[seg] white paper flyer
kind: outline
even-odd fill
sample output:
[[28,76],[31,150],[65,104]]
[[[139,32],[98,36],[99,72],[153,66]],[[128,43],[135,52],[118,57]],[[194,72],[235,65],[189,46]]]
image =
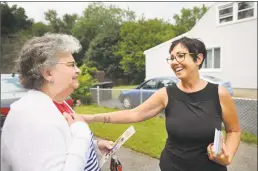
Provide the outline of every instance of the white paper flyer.
[[130,126],[115,142],[113,147],[109,153],[103,154],[99,163],[100,169],[104,164],[109,158],[111,156],[128,140],[132,135],[136,132],[133,126]]
[[218,155],[221,153],[222,147],[222,142],[223,144],[222,139],[222,134],[220,130],[215,129],[215,134],[214,139],[213,150],[217,156]]

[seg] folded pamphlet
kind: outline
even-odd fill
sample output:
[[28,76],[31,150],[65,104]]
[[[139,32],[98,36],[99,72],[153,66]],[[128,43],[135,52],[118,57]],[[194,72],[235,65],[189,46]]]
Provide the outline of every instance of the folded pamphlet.
[[136,132],[133,126],[130,126],[115,142],[112,149],[107,153],[102,155],[102,156],[99,163],[100,169],[108,159],[110,156],[114,155],[117,150],[134,134]]
[[222,138],[222,134],[220,130],[215,129],[215,134],[214,139],[213,150],[217,156],[218,155],[221,154],[222,150],[222,147],[223,143],[222,145],[223,141]]

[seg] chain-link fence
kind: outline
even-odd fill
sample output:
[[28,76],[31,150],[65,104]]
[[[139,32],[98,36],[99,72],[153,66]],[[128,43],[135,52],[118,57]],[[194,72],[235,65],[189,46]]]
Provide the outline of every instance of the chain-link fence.
[[[112,108],[124,109],[128,108],[132,108],[137,106],[142,103],[150,97],[155,91],[155,90],[132,89],[106,89],[96,88],[92,88],[90,89],[92,96],[93,102],[98,105],[101,106]],[[242,131],[244,131],[257,135],[257,99],[237,98],[233,97],[233,99],[237,108],[238,116],[239,116],[240,124]]]

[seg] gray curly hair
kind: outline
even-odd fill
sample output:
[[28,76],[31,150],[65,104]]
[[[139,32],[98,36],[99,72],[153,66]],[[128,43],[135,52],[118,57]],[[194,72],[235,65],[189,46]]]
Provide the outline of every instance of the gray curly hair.
[[27,89],[33,89],[40,90],[45,81],[45,80],[40,71],[42,69],[49,69],[54,67],[58,63],[57,53],[61,53],[65,52],[76,53],[82,48],[78,40],[74,37],[70,35],[60,34],[56,34],[48,33],[43,36],[39,37],[34,37],[25,43],[19,55],[17,63],[17,68],[20,75],[21,84]]

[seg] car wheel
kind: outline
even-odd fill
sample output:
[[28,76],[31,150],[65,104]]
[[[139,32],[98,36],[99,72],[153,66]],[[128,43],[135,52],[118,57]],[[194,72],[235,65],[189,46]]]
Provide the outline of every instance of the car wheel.
[[131,106],[131,101],[129,97],[125,97],[123,101],[123,104],[125,108],[131,108],[132,104]]

